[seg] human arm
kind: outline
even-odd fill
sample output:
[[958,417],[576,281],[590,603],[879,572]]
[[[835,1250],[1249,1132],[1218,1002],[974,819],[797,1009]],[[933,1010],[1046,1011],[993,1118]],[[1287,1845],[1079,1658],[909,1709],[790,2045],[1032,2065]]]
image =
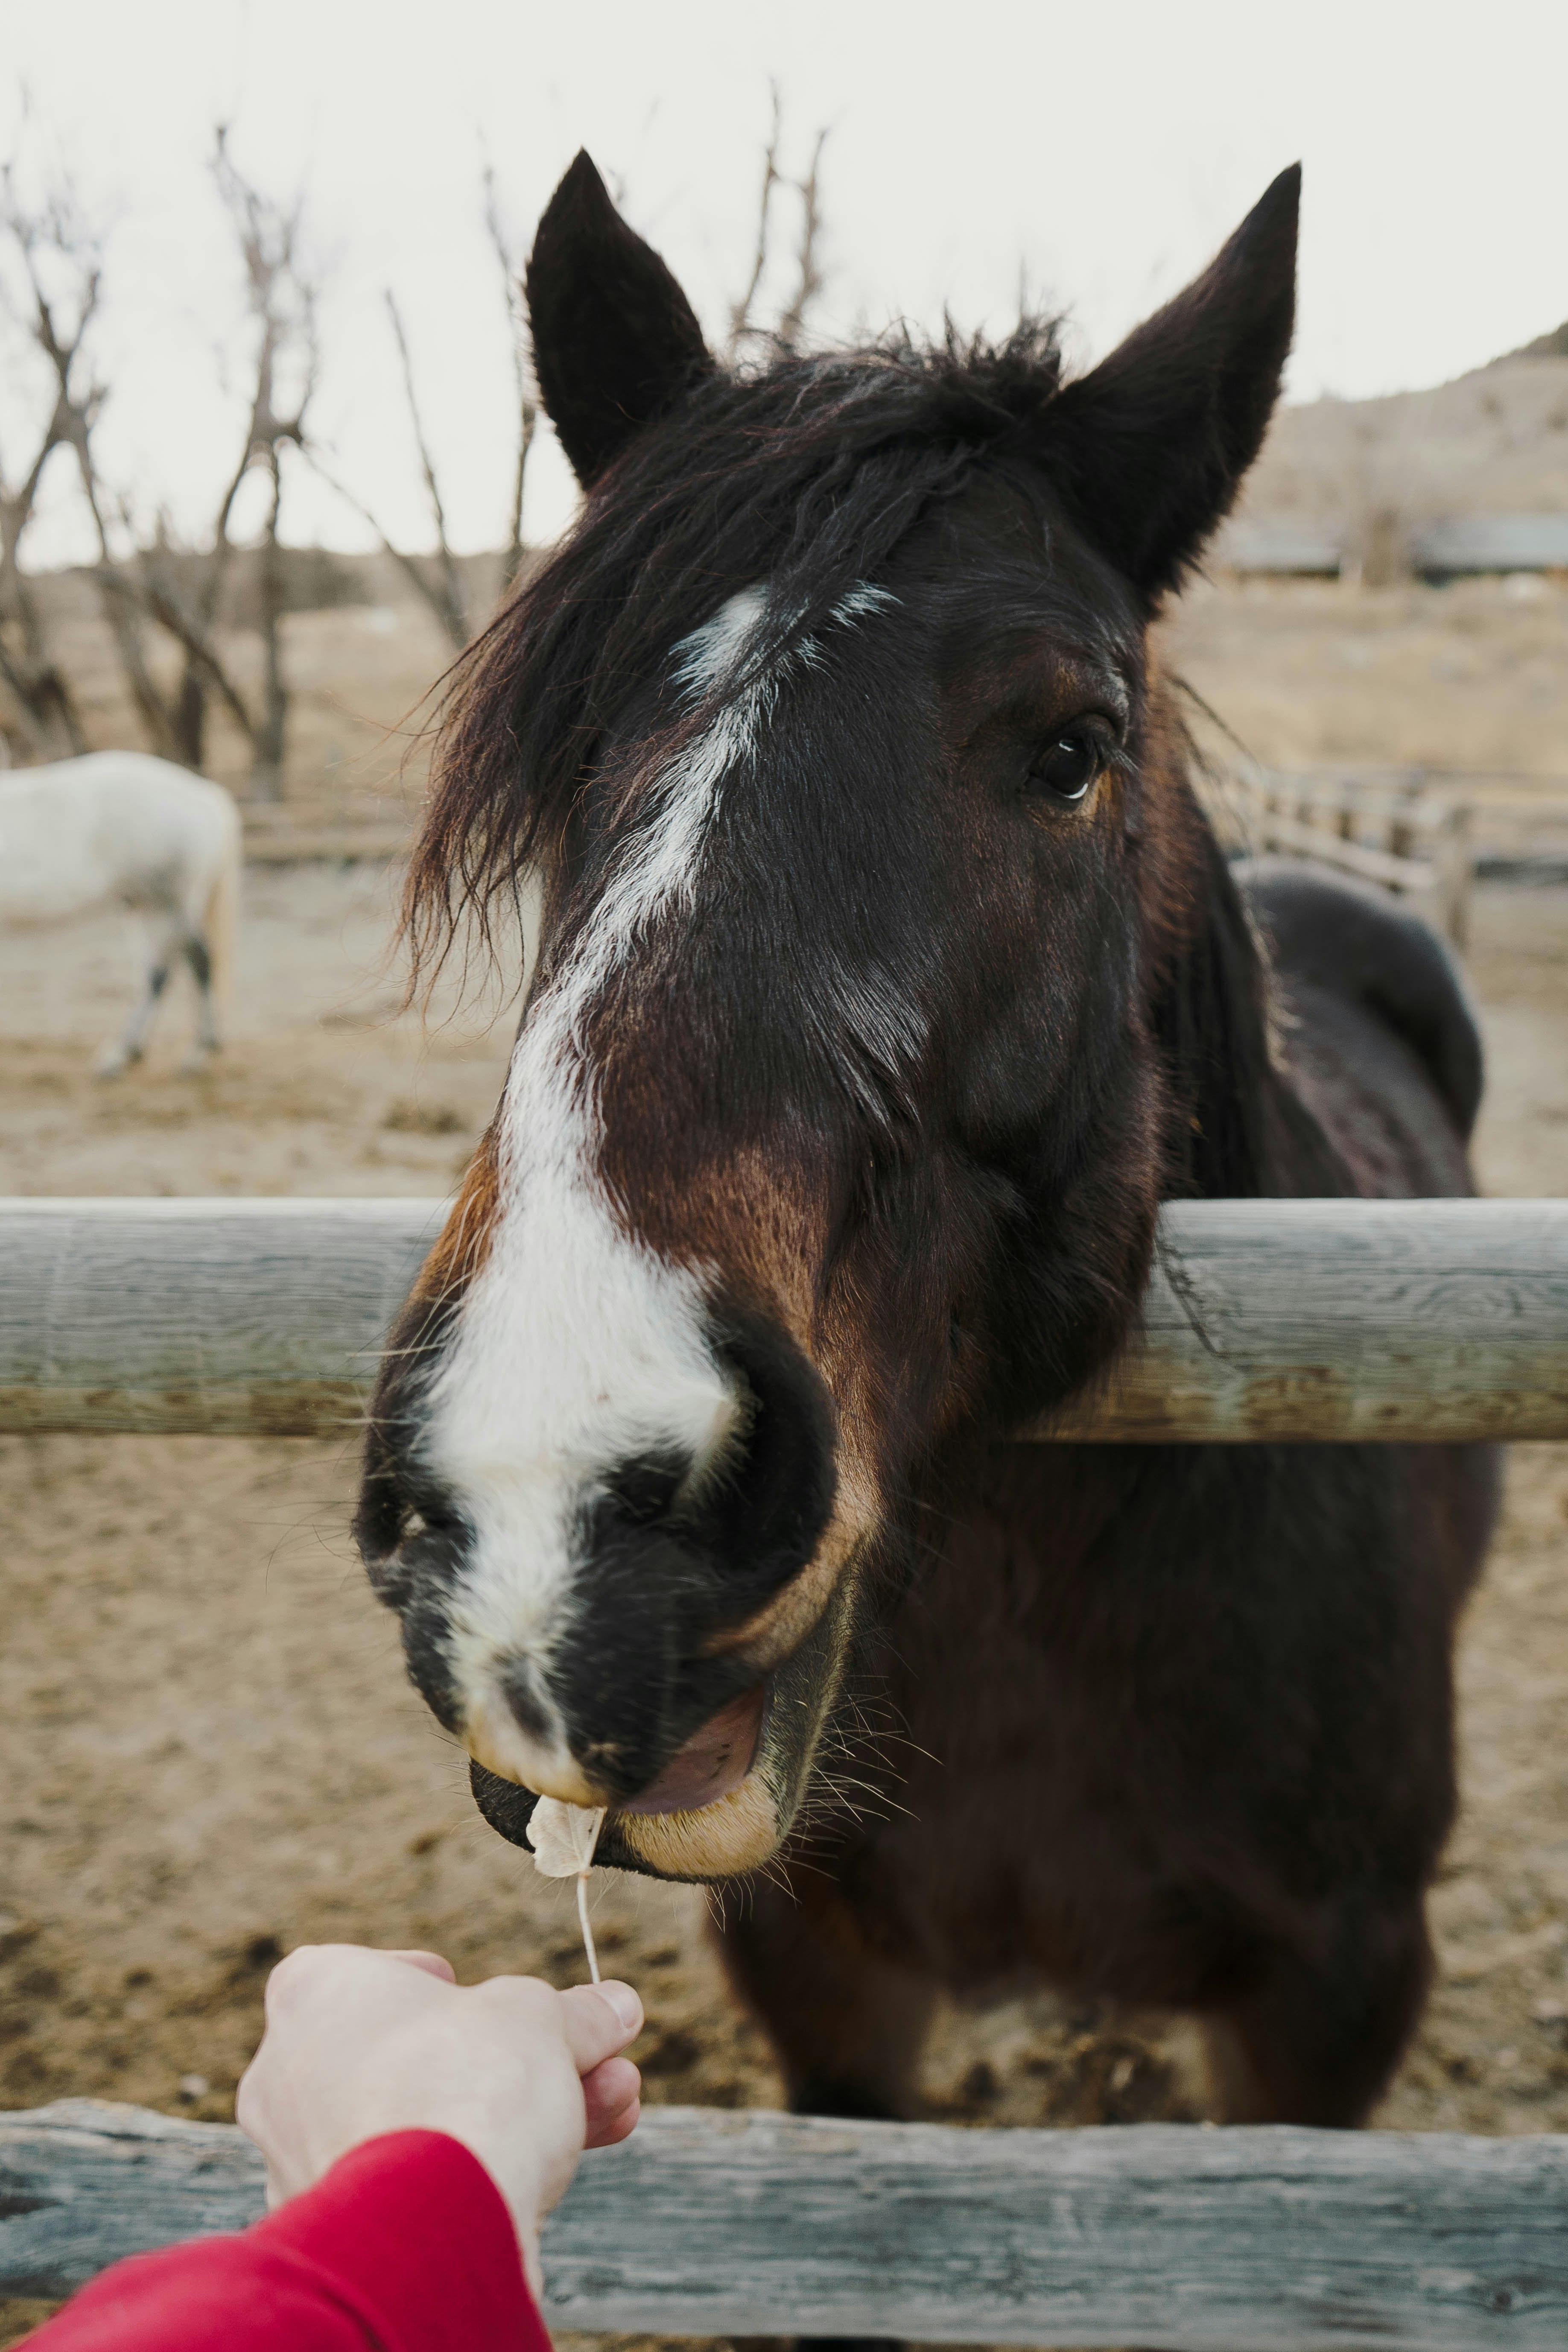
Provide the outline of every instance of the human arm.
[[567,2185],[584,2145],[610,2145],[636,2125],[637,2070],[616,2053],[641,2026],[641,2007],[629,1987],[577,1988],[565,1995],[522,1978],[458,1989],[446,1964],[428,1955],[395,1955],[327,1946],[292,1954],[268,1985],[268,2034],[239,2090],[239,2118],[267,2156],[270,2218],[239,2237],[209,2240],[115,2266],[35,2338],[45,2352],[547,2352],[547,2340],[524,2279],[538,2294],[538,2227]]

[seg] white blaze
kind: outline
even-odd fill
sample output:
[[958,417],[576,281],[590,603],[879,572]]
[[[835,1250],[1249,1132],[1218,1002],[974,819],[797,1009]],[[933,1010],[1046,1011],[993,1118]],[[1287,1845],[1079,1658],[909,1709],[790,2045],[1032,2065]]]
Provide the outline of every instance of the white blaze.
[[[544,1677],[575,1607],[574,1539],[577,1519],[621,1463],[653,1451],[706,1465],[725,1444],[742,1408],[734,1385],[710,1350],[703,1315],[708,1273],[673,1265],[626,1234],[612,1213],[596,1171],[598,1103],[584,1042],[587,1019],[612,976],[660,922],[693,906],[710,825],[727,774],[752,755],[786,668],[821,658],[810,639],[746,684],[738,683],[768,608],[764,588],[741,593],[678,649],[676,679],[695,698],[734,686],[719,714],[650,787],[649,810],[618,860],[572,960],[531,1005],[514,1052],[503,1098],[499,1160],[500,1191],[487,1259],[465,1294],[447,1348],[429,1383],[423,1448],[430,1470],[458,1496],[475,1532],[462,1582],[447,1604],[449,1661],[466,1713],[468,1745],[492,1770],[579,1803],[585,1791]],[[508,1702],[504,1684],[526,1670],[546,1736],[525,1732]],[[868,587],[850,591],[830,617],[847,626],[893,600]]]
[[[574,1519],[619,1464],[652,1450],[705,1462],[723,1444],[738,1413],[737,1395],[709,1349],[703,1323],[704,1279],[632,1241],[615,1220],[595,1171],[597,1104],[581,1039],[584,1021],[610,976],[661,918],[691,904],[718,794],[726,772],[749,752],[773,691],[766,681],[744,688],[654,786],[652,811],[616,866],[574,960],[531,1009],[515,1049],[502,1103],[499,1196],[488,1258],[466,1293],[449,1345],[429,1387],[423,1450],[431,1470],[460,1497],[475,1530],[466,1573],[448,1607],[450,1662],[476,1751],[504,1775],[569,1794],[577,1774],[542,1675],[573,1610]],[[710,693],[739,667],[766,605],[763,591],[742,593],[680,647],[679,678],[694,693]],[[552,1731],[542,1742],[518,1725],[501,1685],[527,1659],[535,1697]]]

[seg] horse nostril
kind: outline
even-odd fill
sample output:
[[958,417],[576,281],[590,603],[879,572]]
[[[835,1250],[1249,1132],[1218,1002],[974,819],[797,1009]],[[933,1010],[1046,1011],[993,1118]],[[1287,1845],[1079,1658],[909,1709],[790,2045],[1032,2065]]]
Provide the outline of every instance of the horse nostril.
[[750,1411],[733,1446],[693,1506],[706,1545],[717,1556],[730,1580],[763,1596],[786,1581],[810,1560],[831,1512],[836,1486],[836,1417],[828,1391],[808,1360],[782,1328],[757,1316],[732,1314],[721,1322],[717,1335],[720,1350],[743,1382]]
[[734,1377],[744,1405],[723,1446],[710,1462],[697,1462],[680,1448],[669,1447],[624,1459],[605,1479],[596,1527],[586,1541],[590,1556],[608,1543],[613,1551],[631,1530],[658,1536],[696,1566],[725,1612],[734,1602],[748,1607],[795,1575],[809,1560],[831,1510],[836,1483],[833,1410],[826,1390],[812,1366],[785,1333],[758,1318],[728,1318],[716,1334],[717,1349]]
[[373,1433],[353,1532],[374,1591],[385,1604],[400,1612],[416,1593],[452,1581],[468,1540],[468,1530],[450,1495],[417,1473],[381,1431]]
[[692,1463],[671,1451],[642,1454],[621,1464],[607,1482],[608,1492],[623,1516],[636,1526],[650,1526],[672,1516],[682,1487],[691,1474]]
[[532,1661],[519,1656],[508,1664],[500,1677],[500,1687],[510,1711],[521,1730],[531,1739],[547,1747],[554,1744],[557,1727],[552,1708],[541,1687],[538,1672]]

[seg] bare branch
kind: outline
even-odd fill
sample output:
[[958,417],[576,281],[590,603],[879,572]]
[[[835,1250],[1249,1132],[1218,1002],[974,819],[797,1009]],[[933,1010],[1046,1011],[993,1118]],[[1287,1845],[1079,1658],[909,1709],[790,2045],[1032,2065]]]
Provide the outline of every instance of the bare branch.
[[[259,733],[257,722],[226,672],[206,628],[185,610],[168,579],[144,562],[139,584],[142,601],[157,621],[181,645],[196,673],[219,694],[246,739],[255,746]],[[118,595],[132,593],[132,583],[118,570],[110,575],[113,593]]]
[[[306,415],[319,379],[318,287],[300,255],[305,203],[301,193],[289,205],[276,203],[243,175],[231,154],[226,124],[217,126],[213,176],[234,226],[247,280],[247,307],[257,330],[250,412],[240,457],[223,491],[194,614],[162,583],[156,586],[156,616],[185,647],[186,669],[181,690],[182,730],[199,746],[206,690],[216,690],[248,737],[253,752],[252,790],[262,798],[280,795],[289,698],[284,679],[280,626],[284,602],[279,549],[284,446],[304,449]],[[235,506],[247,475],[258,465],[269,476],[270,496],[261,545],[260,629],[264,657],[263,711],[254,718],[227,674],[213,643],[233,550],[232,525]],[[291,371],[296,382],[296,397],[285,406],[279,381]]]
[[484,175],[486,225],[500,265],[511,338],[519,425],[518,448],[500,582],[502,594],[510,591],[521,572],[523,551],[522,522],[526,469],[540,415],[529,356],[529,331],[521,268],[507,236],[500,217],[494,168],[488,165]]
[[357,512],[375,533],[384,552],[398,563],[419,593],[440,615],[439,591],[419,559],[398,548],[390,539],[375,512],[327,464],[320,443],[307,442],[303,453],[307,463],[323,482]]
[[789,351],[795,349],[808,311],[822,291],[823,280],[818,259],[818,242],[822,225],[819,196],[819,165],[827,133],[825,129],[817,131],[807,176],[795,184],[802,203],[802,225],[796,257],[797,278],[795,296],[780,320],[777,334],[779,342]]
[[[787,352],[796,349],[809,311],[822,292],[820,166],[827,131],[818,130],[805,177],[793,180],[779,168],[783,132],[783,110],[778,86],[773,83],[770,133],[764,154],[755,245],[749,279],[740,299],[731,305],[726,350],[732,363],[748,339],[769,340]],[[772,260],[774,194],[779,188],[790,190],[801,202],[800,229],[795,257],[795,289],[774,328],[757,322],[754,313]]]
[[772,194],[782,179],[777,167],[782,127],[782,105],[776,79],[770,83],[772,111],[770,135],[765,152],[754,257],[750,278],[741,299],[731,306],[727,353],[733,362],[744,339],[759,331],[752,325],[751,313],[764,274],[769,254]]
[[384,295],[399,352],[409,412],[437,534],[437,560],[440,586],[439,594],[430,598],[456,649],[461,650],[469,635],[466,599],[448,541],[445,512],[433,462],[418,407],[410,352],[401,316],[394,293],[388,288]]

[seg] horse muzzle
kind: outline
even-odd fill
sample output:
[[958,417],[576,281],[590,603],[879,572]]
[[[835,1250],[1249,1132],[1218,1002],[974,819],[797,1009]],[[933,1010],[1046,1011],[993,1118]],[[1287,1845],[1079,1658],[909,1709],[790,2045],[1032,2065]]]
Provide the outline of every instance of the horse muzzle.
[[838,1633],[855,1532],[840,1523],[834,1407],[814,1367],[775,1324],[733,1315],[715,1326],[714,1349],[741,1400],[734,1437],[716,1462],[698,1465],[671,1451],[648,1450],[574,1485],[542,1473],[495,1483],[510,1507],[476,1507],[471,1497],[408,1488],[420,1522],[406,1535],[387,1501],[398,1467],[383,1451],[376,1496],[357,1523],[373,1585],[400,1616],[411,1676],[438,1717],[468,1748],[479,1809],[501,1833],[521,1843],[536,1794],[610,1809],[600,1859],[667,1876],[726,1876],[765,1861],[792,1822],[837,1674]]

